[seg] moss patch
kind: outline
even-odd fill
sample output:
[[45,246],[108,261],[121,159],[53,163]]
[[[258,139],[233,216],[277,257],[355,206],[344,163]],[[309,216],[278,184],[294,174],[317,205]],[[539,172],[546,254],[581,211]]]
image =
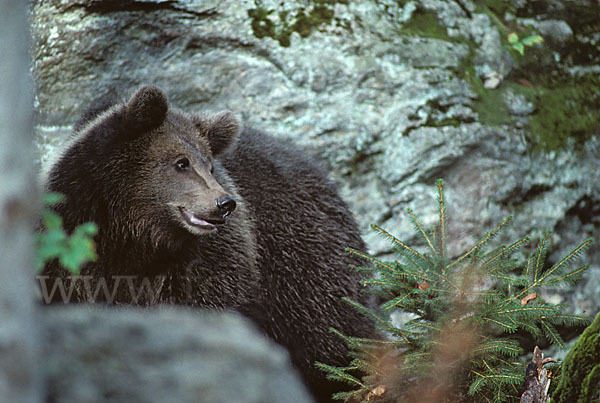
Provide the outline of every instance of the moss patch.
[[477,95],[477,101],[475,102],[474,109],[477,113],[479,117],[479,122],[492,126],[496,126],[508,123],[511,120],[508,108],[505,104],[502,96],[502,92],[493,90],[485,89],[481,80],[476,75],[472,66],[466,69],[464,79],[470,84],[471,88]]
[[533,136],[532,141],[544,149],[549,150],[564,147],[570,139],[574,140],[576,145],[581,144],[592,136],[600,124],[600,78],[593,76],[554,83],[547,86],[542,86],[535,88],[535,103],[538,109],[530,119],[530,128]]
[[592,324],[586,329],[566,356],[562,366],[561,376],[558,385],[552,395],[552,401],[558,403],[576,402],[579,403],[592,402],[597,398],[600,391],[600,314],[598,314]]
[[249,9],[248,14],[251,20],[251,25],[253,30],[253,34],[258,38],[270,37],[278,41],[281,46],[289,47],[291,34],[296,32],[303,38],[308,36],[315,30],[324,25],[328,25],[334,23],[334,7],[336,3],[347,4],[347,0],[314,0],[305,7],[301,7],[291,10],[277,10],[264,8],[259,1],[255,2],[255,8]]
[[538,83],[534,80],[531,87],[509,80],[505,80],[498,89],[484,89],[482,81],[471,71],[466,71],[465,78],[478,97],[473,109],[478,113],[480,122],[487,125],[494,126],[515,123],[505,102],[504,93],[509,89],[524,96],[527,100],[535,105],[535,110],[529,117],[529,123],[527,127],[531,133],[527,140],[532,144],[533,148],[539,151],[549,151],[563,148],[569,144],[581,145],[595,133],[600,124],[600,77],[590,76],[557,80],[548,79],[547,83],[541,77]]
[[[581,145],[598,131],[600,123],[600,78],[595,74],[573,76],[566,71],[574,61],[573,50],[581,47],[579,42],[563,49],[551,49],[548,44],[538,47],[527,47],[523,56],[508,46],[507,35],[511,32],[517,32],[520,38],[537,33],[527,28],[509,24],[503,20],[505,12],[514,13],[518,11],[507,1],[491,1],[484,0],[478,4],[477,11],[488,15],[500,33],[505,47],[511,54],[518,66],[502,83],[499,88],[491,90],[483,88],[483,83],[475,75],[469,60],[464,66],[464,77],[478,96],[474,108],[478,114],[480,122],[489,125],[513,124],[515,122],[504,100],[504,92],[509,88],[516,93],[522,95],[535,106],[535,110],[528,118],[527,128],[531,132],[527,139],[537,151],[549,151],[563,148],[570,144]],[[594,55],[598,56],[600,52],[589,49],[588,59],[595,61]],[[554,54],[559,51],[564,62],[557,62]],[[591,27],[598,28],[600,24],[596,21]],[[591,11],[586,8],[583,13]],[[591,26],[586,22],[585,27]]]
[[401,33],[413,36],[438,39],[451,42],[453,40],[448,36],[446,28],[441,25],[436,14],[419,10],[417,10],[405,24],[404,23],[401,29]]
[[500,17],[504,16],[506,12],[514,13],[515,9],[514,4],[514,0],[484,0],[480,2],[479,7],[485,7],[496,15]]

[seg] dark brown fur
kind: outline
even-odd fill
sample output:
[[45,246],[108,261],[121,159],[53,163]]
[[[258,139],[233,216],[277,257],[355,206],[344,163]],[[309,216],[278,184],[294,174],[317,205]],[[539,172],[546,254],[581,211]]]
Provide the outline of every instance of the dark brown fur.
[[[153,304],[163,302],[239,310],[253,319],[271,337],[288,348],[293,362],[320,401],[328,401],[330,394],[342,386],[328,383],[314,365],[316,360],[336,365],[348,364],[347,352],[343,342],[328,330],[333,326],[348,335],[362,337],[373,336],[373,326],[340,299],[345,296],[366,304],[366,297],[360,293],[359,276],[346,267],[350,264],[361,264],[344,252],[346,247],[365,249],[353,217],[321,170],[293,145],[248,128],[237,137],[239,122],[230,112],[207,116],[189,116],[168,107],[165,96],[155,87],[143,87],[125,104],[115,106],[80,126],[80,131],[50,171],[47,183],[48,190],[64,193],[68,199],[57,208],[69,230],[86,221],[95,221],[100,229],[96,239],[99,259],[83,268],[82,273],[92,287],[103,277],[112,285],[111,275],[137,276],[132,280],[137,286],[146,277],[155,291],[134,299],[122,283],[113,303]],[[198,230],[176,214],[183,208],[199,217],[213,217],[214,200],[225,195],[233,197],[238,205],[226,222],[214,230]],[[91,298],[80,278],[76,282],[73,300],[102,301],[101,297]],[[43,270],[50,280],[67,278],[68,274],[53,262]],[[184,155],[191,160],[193,174],[187,177],[173,167]]]

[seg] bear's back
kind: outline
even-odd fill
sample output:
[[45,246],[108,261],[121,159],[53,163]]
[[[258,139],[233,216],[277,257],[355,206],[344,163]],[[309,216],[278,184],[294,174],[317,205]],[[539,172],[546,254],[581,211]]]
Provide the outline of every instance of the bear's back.
[[352,264],[360,266],[364,263],[345,252],[346,248],[365,250],[356,222],[345,204],[338,195],[333,183],[327,179],[321,168],[300,149],[290,142],[247,128],[240,134],[236,147],[224,156],[222,162],[247,204],[256,229],[262,296],[263,301],[254,317],[272,337],[289,348],[294,364],[301,368],[313,390],[318,390],[320,401],[329,398],[341,385],[326,384],[323,374],[314,367],[314,361],[321,361],[329,364],[348,365],[347,351],[339,337],[328,331],[332,326],[345,334],[357,337],[373,337],[373,326],[340,298],[347,297],[367,305],[367,298],[361,294],[360,275],[347,267]]

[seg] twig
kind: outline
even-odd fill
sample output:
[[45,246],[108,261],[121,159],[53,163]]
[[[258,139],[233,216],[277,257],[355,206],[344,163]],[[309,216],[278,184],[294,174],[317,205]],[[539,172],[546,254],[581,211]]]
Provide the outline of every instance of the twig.
[[520,403],[547,403],[549,400],[548,391],[550,384],[550,378],[548,372],[544,367],[544,365],[551,362],[556,363],[557,361],[550,357],[544,358],[541,350],[536,346],[534,350],[532,359],[526,370],[525,383],[525,390],[521,396]]

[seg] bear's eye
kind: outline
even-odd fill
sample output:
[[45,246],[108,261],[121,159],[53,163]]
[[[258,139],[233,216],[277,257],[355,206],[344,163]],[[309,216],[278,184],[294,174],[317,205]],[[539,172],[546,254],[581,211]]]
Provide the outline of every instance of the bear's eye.
[[214,165],[211,165],[210,168],[210,173],[213,174],[214,172]]
[[190,162],[189,159],[184,157],[185,158],[181,158],[176,162],[175,166],[178,171],[184,171],[188,170],[190,166]]

